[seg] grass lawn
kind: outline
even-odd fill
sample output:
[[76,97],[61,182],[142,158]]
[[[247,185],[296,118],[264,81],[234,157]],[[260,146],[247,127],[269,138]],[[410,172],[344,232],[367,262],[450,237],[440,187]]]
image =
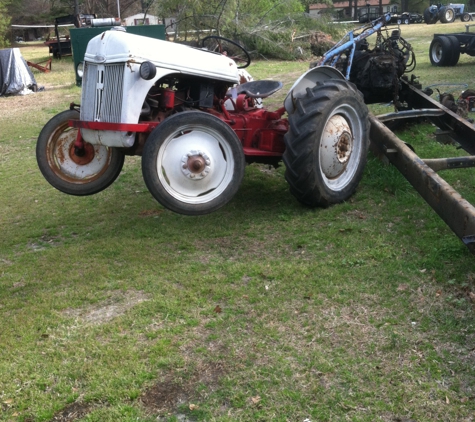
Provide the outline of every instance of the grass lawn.
[[[112,186],[91,197],[72,197],[55,190],[40,176],[35,157],[36,138],[47,120],[80,100],[80,88],[76,87],[71,57],[53,61],[52,73],[33,72],[43,92],[21,97],[0,97],[0,421],[369,421],[475,421],[475,276],[473,255],[395,169],[370,156],[362,183],[350,201],[327,209],[308,209],[290,195],[282,168],[248,165],[242,186],[231,203],[214,214],[189,218],[166,210],[153,199],[143,183],[139,157],[127,157],[123,172]],[[402,26],[403,37],[414,46],[418,62],[415,72],[423,86],[443,83],[458,96],[463,84],[475,89],[473,77],[475,58],[462,55],[457,67],[432,68],[427,54],[433,33],[464,31],[464,23]],[[269,107],[279,107],[292,83],[308,68],[309,61],[283,62],[261,60],[248,69],[255,78],[282,79],[285,89],[265,101]],[[435,143],[434,127],[422,123],[397,133],[424,158],[456,155],[452,147]],[[469,200],[474,201],[475,169],[464,169],[442,175]],[[24,58],[38,62],[48,57],[46,46],[22,47]]]

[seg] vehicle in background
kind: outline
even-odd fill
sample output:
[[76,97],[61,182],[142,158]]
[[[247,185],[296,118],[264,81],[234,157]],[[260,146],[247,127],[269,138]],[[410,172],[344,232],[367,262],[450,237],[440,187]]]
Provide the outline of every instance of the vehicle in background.
[[404,24],[418,23],[422,23],[423,21],[423,17],[422,15],[418,13],[408,12],[404,12],[400,14],[392,14],[391,17],[391,23]]
[[467,25],[466,32],[459,33],[439,34],[434,34],[429,50],[429,57],[432,65],[441,67],[444,66],[454,66],[457,64],[461,54],[467,54],[471,56],[475,56],[475,32],[469,32],[469,25]]
[[456,18],[460,18],[461,22],[467,22],[472,20],[472,16],[467,12],[465,10],[465,4],[453,4],[451,3],[447,5],[438,4],[436,5],[432,5],[425,10],[423,16],[426,24],[434,24],[439,20],[443,23],[450,23],[454,22]]

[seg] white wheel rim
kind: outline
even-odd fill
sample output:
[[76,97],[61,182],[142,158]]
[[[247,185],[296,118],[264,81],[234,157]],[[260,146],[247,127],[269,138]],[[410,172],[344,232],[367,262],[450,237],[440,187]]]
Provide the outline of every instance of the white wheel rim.
[[185,125],[171,134],[163,143],[160,148],[157,159],[157,173],[160,181],[165,190],[174,198],[184,203],[193,204],[200,204],[209,202],[220,196],[232,181],[234,170],[233,152],[229,144],[220,133],[211,128],[194,125]]
[[432,50],[432,56],[433,60],[435,63],[439,63],[441,59],[442,53],[442,46],[440,43],[436,42],[435,44],[434,42],[434,47]]
[[320,151],[319,158],[320,171],[324,182],[330,189],[335,191],[344,189],[353,179],[358,169],[361,158],[362,147],[361,142],[361,138],[363,134],[363,130],[358,113],[351,105],[342,105],[334,110],[326,122],[320,143]]
[[93,179],[98,178],[108,166],[110,160],[111,152],[106,146],[93,146],[89,145],[89,148],[93,148],[93,155],[87,164],[79,164],[72,155],[73,150],[77,135],[77,129],[66,127],[50,144],[50,148],[49,160],[52,161],[50,166],[55,173],[63,179],[73,183],[80,183],[89,182]]

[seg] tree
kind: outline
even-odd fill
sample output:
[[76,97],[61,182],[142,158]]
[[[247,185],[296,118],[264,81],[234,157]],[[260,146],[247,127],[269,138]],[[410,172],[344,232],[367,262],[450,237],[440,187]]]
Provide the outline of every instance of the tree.
[[7,42],[7,38],[6,36],[9,29],[9,27],[11,19],[7,12],[7,6],[8,4],[6,0],[0,0],[0,48],[6,47],[8,43]]
[[155,7],[155,12],[162,18],[174,17],[179,27],[180,31],[210,29],[215,31],[219,34],[223,32],[228,33],[232,33],[236,32],[236,27],[259,25],[263,25],[269,21],[280,18],[292,13],[304,11],[304,3],[300,0],[210,0],[206,1],[196,0],[164,0],[159,2]]

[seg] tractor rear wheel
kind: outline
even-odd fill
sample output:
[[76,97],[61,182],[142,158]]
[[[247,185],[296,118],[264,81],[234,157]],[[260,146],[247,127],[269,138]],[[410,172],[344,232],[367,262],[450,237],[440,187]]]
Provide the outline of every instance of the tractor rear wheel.
[[455,11],[452,7],[448,6],[445,6],[439,9],[439,18],[442,23],[451,23],[455,21]]
[[229,202],[239,189],[245,171],[245,159],[241,144],[235,132],[225,123],[213,115],[198,111],[186,111],[171,116],[153,130],[146,141],[142,158],[142,169],[144,180],[150,192],[159,203],[177,213],[188,215],[201,215],[210,213],[220,208]]
[[434,24],[437,22],[438,18],[438,17],[437,13],[433,13],[431,12],[431,8],[426,8],[423,13],[424,22],[427,24]]
[[283,157],[286,168],[285,176],[290,186],[291,193],[302,203],[311,206],[320,206],[324,207],[347,200],[355,191],[362,177],[367,158],[369,143],[369,133],[368,110],[361,95],[353,84],[345,80],[331,79],[319,83],[312,89],[308,88],[305,94],[295,99],[295,112],[289,115],[290,130],[284,137],[286,148]]
[[37,163],[45,179],[55,188],[70,195],[83,196],[95,194],[103,190],[115,181],[122,169],[124,161],[124,154],[122,150],[98,145],[94,145],[84,142],[84,150],[78,151],[75,147],[78,129],[68,126],[69,120],[79,120],[79,113],[74,110],[67,110],[55,116],[44,126],[38,138],[36,150]]

